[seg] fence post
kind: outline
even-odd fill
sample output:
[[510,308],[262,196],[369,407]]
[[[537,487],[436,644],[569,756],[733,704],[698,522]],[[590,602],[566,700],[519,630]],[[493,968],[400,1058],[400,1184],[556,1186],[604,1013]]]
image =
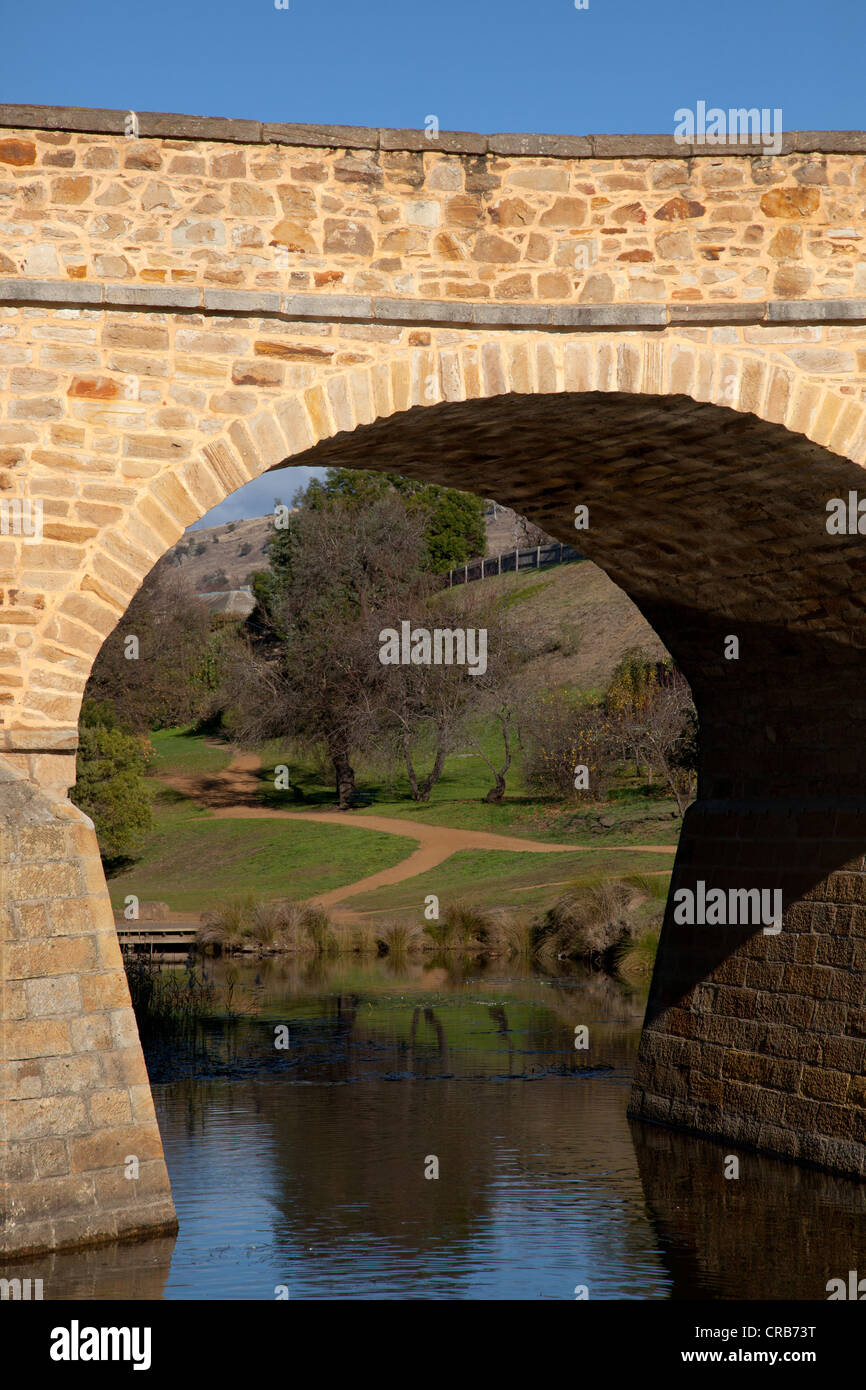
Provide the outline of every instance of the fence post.
[[536,560],[535,567],[540,569],[540,561],[541,547],[539,546],[536,550]]

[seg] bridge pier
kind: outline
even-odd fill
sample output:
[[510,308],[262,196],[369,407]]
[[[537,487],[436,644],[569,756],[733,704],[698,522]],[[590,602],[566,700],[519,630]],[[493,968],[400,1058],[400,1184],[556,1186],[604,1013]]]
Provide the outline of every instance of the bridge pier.
[[46,733],[4,734],[6,753],[0,757],[0,1060],[3,1082],[0,1121],[0,1252],[8,1257],[147,1234],[174,1233],[177,1224],[148,1080],[92,822],[64,797],[74,775],[75,731]]
[[806,799],[696,802],[686,813],[671,889],[694,888],[699,880],[724,889],[746,886],[781,888],[785,908],[781,933],[765,934],[761,927],[678,925],[673,919],[673,895],[668,905],[647,1012],[629,1114],[866,1179],[866,1009],[863,1005],[863,973],[866,968],[866,799]]
[[[862,768],[864,659],[860,649],[779,627],[740,624],[741,659],[727,663],[705,655],[723,650],[723,629],[674,614],[682,631],[682,656],[693,679],[703,735],[698,799],[685,814],[642,1036],[629,1114],[866,1179],[866,795],[866,769]],[[684,888],[695,894],[699,881],[709,888],[781,891],[782,930],[766,933],[761,925],[691,924],[675,920],[675,895]]]

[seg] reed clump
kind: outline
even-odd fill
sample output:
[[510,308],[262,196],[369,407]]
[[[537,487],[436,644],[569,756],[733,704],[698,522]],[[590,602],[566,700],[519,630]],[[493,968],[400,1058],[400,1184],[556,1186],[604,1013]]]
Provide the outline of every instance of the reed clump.
[[141,1037],[192,1036],[203,1018],[212,1013],[217,1003],[215,986],[190,962],[181,970],[164,966],[147,954],[126,952],[124,959],[131,1000]]
[[267,902],[249,894],[234,897],[202,914],[201,923],[196,939],[197,946],[206,953],[222,954],[241,951],[274,952],[312,950],[319,954],[333,954],[338,946],[329,915],[321,908],[288,900]]
[[623,879],[604,877],[578,879],[568,886],[548,911],[537,929],[535,945],[541,959],[580,960],[607,969],[619,969],[628,960],[627,970],[636,975],[644,974],[654,958],[667,889],[667,876],[636,875]]

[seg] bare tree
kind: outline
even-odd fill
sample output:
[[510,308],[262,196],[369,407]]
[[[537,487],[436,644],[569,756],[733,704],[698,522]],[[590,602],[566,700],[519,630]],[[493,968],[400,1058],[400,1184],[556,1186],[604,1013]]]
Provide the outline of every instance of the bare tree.
[[[424,662],[388,666],[386,679],[378,686],[376,695],[384,738],[405,765],[413,799],[426,802],[443,773],[448,752],[468,739],[490,768],[495,780],[487,799],[501,801],[512,761],[521,705],[517,698],[516,673],[525,657],[514,625],[507,620],[499,600],[477,589],[449,590],[413,608],[410,630],[464,634],[468,652],[471,634],[483,634],[484,663],[461,665]],[[503,741],[503,756],[494,764],[487,741],[479,736],[492,723],[498,727]],[[417,764],[425,751],[431,761],[423,776]]]
[[608,714],[614,738],[625,755],[631,753],[635,761],[658,773],[669,786],[682,816],[693,797],[693,776],[696,753],[697,719],[689,684],[679,671],[629,653],[620,665],[608,694]]
[[[531,637],[519,620],[505,610],[500,603],[484,594],[475,600],[476,621],[485,623],[488,630],[488,660],[486,672],[476,680],[474,709],[469,711],[467,725],[473,745],[494,776],[494,782],[484,799],[487,803],[499,804],[505,795],[507,780],[531,696],[523,671],[534,652]],[[489,751],[489,741],[480,735],[492,727],[497,730],[501,744],[500,756],[495,760]]]
[[96,659],[85,692],[85,699],[111,702],[119,726],[139,732],[198,719],[209,701],[207,668],[213,654],[212,627],[210,611],[193,591],[187,579],[164,559],[149,573],[120,622],[106,639]]
[[[446,757],[460,735],[468,708],[477,698],[477,676],[470,675],[467,665],[436,663],[432,660],[388,665],[374,696],[383,743],[399,756],[405,765],[413,800],[426,802],[444,770]],[[426,603],[420,596],[410,609],[392,610],[390,622],[385,625],[396,631],[407,621],[411,632],[434,632],[436,628],[451,633],[466,631],[470,607],[458,592],[449,590],[435,603]],[[431,752],[432,761],[423,776],[417,762],[425,748]]]
[[238,663],[226,692],[231,708],[230,723],[239,738],[254,743],[287,735],[324,748],[333,769],[339,808],[350,806],[356,789],[352,753],[375,738],[377,726],[376,690],[383,678],[377,635],[394,608],[408,607],[431,589],[432,579],[423,569],[425,515],[419,508],[411,512],[396,494],[387,494],[353,506],[338,503],[298,509],[271,543],[271,566],[259,595],[272,633],[246,665]]

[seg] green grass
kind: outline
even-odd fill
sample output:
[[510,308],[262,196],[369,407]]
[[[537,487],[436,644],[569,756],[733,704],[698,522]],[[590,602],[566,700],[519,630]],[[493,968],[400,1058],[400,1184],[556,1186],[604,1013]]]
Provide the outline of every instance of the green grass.
[[[527,583],[522,575],[516,582],[513,576],[497,576],[497,585],[504,579],[506,583],[503,587],[502,607],[507,610],[520,603],[528,601],[541,592],[552,587],[556,581],[554,577],[547,578]],[[506,585],[510,578],[512,582],[510,586]]]
[[165,900],[173,910],[198,913],[239,892],[250,891],[269,898],[306,899],[398,863],[414,850],[414,841],[372,830],[288,821],[217,819],[177,793],[161,790],[154,805],[155,827],[139,860],[109,880],[112,904],[119,909],[128,893],[145,900]]
[[228,766],[232,756],[230,745],[211,746],[202,735],[194,733],[192,728],[179,728],[155,731],[149,735],[156,754],[152,767],[153,772],[161,774],[170,773],[182,773],[203,774],[218,772]]
[[[430,873],[346,902],[351,909],[410,910],[432,892],[444,899],[470,898],[481,906],[519,906],[534,911],[548,908],[564,882],[588,873],[619,875],[668,869],[671,862],[657,855],[618,854],[607,845],[670,842],[672,854],[680,823],[671,816],[672,803],[625,784],[616,799],[602,805],[563,804],[526,794],[517,768],[505,803],[490,806],[482,799],[492,780],[482,757],[465,750],[463,756],[450,755],[444,775],[427,804],[411,801],[405,776],[395,777],[391,786],[381,772],[357,759],[358,787],[374,793],[373,805],[347,813],[344,826],[317,825],[281,820],[217,819],[193,801],[156,782],[155,827],[138,862],[110,879],[113,905],[121,907],[126,894],[165,901],[176,911],[198,913],[239,892],[300,900],[355,881],[399,862],[415,849],[412,839],[360,828],[366,816],[383,815],[405,820],[587,846],[586,852],[543,855],[506,851],[469,851],[456,854]],[[314,810],[333,805],[333,792],[311,764],[304,764],[287,744],[275,742],[262,750],[261,803],[276,809]],[[230,746],[211,746],[188,729],[154,733],[159,773],[212,773],[228,765]],[[302,788],[303,800],[273,787],[273,767],[283,761],[289,766],[293,784]],[[491,753],[497,753],[495,733],[482,735]],[[601,828],[600,814],[613,823]]]
[[[413,801],[405,771],[400,765],[388,772],[359,756],[353,758],[359,792],[372,796],[372,803],[353,810],[351,816],[381,815],[462,829],[524,836],[529,839],[598,844],[637,843],[676,843],[680,825],[675,804],[660,788],[647,789],[625,773],[610,802],[589,805],[576,801],[567,803],[527,792],[517,757],[509,773],[505,800],[496,806],[483,800],[495,780],[484,759],[467,740],[448,756],[444,773],[427,802]],[[259,777],[261,805],[277,809],[316,810],[334,806],[334,788],[310,762],[287,745],[275,742],[260,750],[263,764]],[[482,747],[495,766],[501,757],[501,740],[495,730],[481,731]],[[293,791],[274,788],[274,766],[288,765]],[[598,825],[600,815],[614,821],[610,828]],[[428,765],[422,754],[418,761],[422,772]]]
[[[458,853],[429,874],[348,902],[345,906],[410,911],[429,892],[474,900],[481,906],[520,905],[531,911],[548,906],[566,880],[595,871],[616,876],[669,869],[680,826],[673,802],[659,788],[647,789],[624,770],[608,803],[590,805],[531,795],[522,780],[519,753],[509,774],[505,802],[490,806],[483,799],[495,779],[469,739],[448,756],[445,773],[426,804],[413,802],[402,764],[388,770],[361,756],[353,757],[359,791],[372,796],[372,803],[346,814],[344,825],[324,826],[285,821],[218,819],[156,781],[155,828],[139,861],[110,881],[112,901],[120,905],[127,893],[166,901],[177,911],[199,912],[238,892],[301,899],[356,880],[398,862],[414,849],[414,840],[361,829],[365,817],[381,815],[407,821],[588,846],[587,853],[539,855],[503,851]],[[626,647],[638,644],[662,654],[661,646],[628,601],[594,565],[584,563],[563,566],[541,575],[536,570],[489,580],[507,608],[518,604],[522,619],[542,625],[550,638],[546,653],[536,660],[535,680],[539,689],[561,681],[575,688],[602,688]],[[271,808],[313,810],[333,807],[336,798],[330,776],[283,739],[261,748],[260,805]],[[211,775],[227,767],[234,750],[227,744],[213,746],[187,728],[153,733],[154,773]],[[614,853],[614,845],[670,844],[671,856]],[[498,767],[503,751],[496,729],[481,730],[484,750]],[[277,791],[273,784],[273,767],[286,763],[295,791]],[[431,758],[417,758],[422,775]]]
[[416,909],[422,921],[425,896],[435,893],[440,899],[440,915],[449,900],[461,898],[483,907],[522,907],[534,913],[545,910],[563,890],[563,886],[583,876],[622,875],[624,864],[635,873],[651,873],[671,866],[663,856],[653,855],[585,852],[540,854],[524,852],[471,850],[456,853],[432,870],[408,880],[353,897],[349,905],[353,910],[390,912]]

